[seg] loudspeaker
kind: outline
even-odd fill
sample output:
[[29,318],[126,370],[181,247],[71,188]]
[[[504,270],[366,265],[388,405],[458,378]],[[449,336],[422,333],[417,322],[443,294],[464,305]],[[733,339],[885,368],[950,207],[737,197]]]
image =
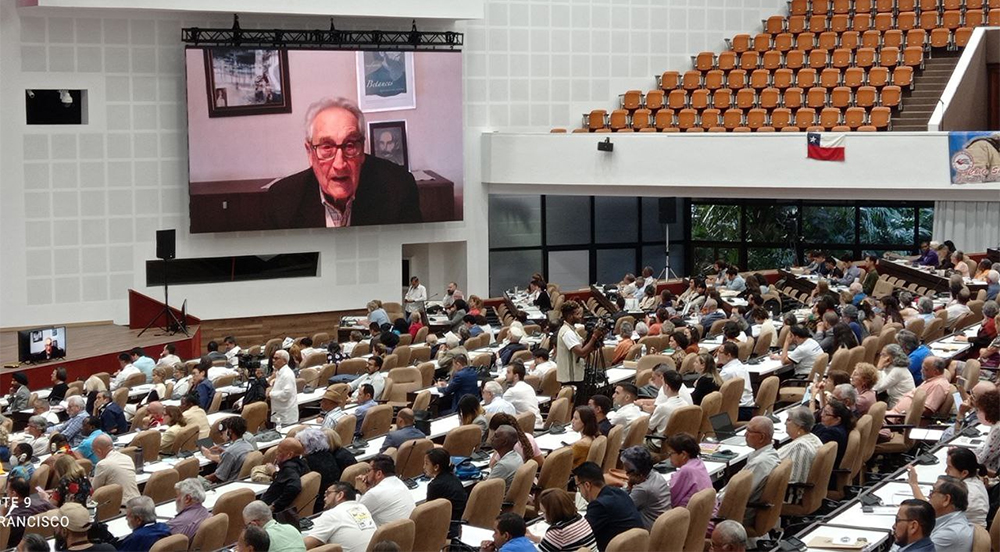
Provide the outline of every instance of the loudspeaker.
[[677,202],[677,198],[673,197],[667,197],[663,198],[659,198],[658,206],[659,224],[671,224],[676,223]]
[[169,230],[158,230],[156,233],[156,254],[157,258],[165,260],[174,259],[176,252],[175,248],[176,244],[176,229],[171,229]]

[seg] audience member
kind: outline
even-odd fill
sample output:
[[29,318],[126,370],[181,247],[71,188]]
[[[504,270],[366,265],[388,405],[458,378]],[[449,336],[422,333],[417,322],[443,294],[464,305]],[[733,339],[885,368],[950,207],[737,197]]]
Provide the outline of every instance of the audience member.
[[518,441],[518,433],[514,427],[507,425],[501,425],[494,431],[491,444],[496,454],[499,458],[491,467],[489,479],[502,479],[505,484],[505,489],[509,489],[518,468],[522,466],[525,460],[522,454],[514,449]]
[[357,500],[358,494],[356,490],[350,483],[338,481],[332,484],[321,497],[325,508],[321,515],[313,520],[314,526],[303,534],[307,550],[327,544],[339,544],[345,552],[365,552],[376,529],[376,524],[368,508]]
[[156,542],[171,535],[171,529],[164,523],[158,522],[153,499],[147,496],[138,496],[138,495],[125,501],[125,518],[132,533],[118,542],[117,549],[121,551],[150,550]]
[[448,500],[451,506],[451,522],[448,533],[448,538],[458,538],[461,533],[461,523],[468,497],[466,490],[460,479],[453,473],[449,452],[442,448],[433,448],[426,452],[423,464],[424,475],[431,479],[427,489],[427,500],[429,501],[441,498]]
[[668,481],[658,472],[653,469],[654,461],[650,453],[644,446],[632,446],[621,452],[621,459],[627,478],[627,490],[629,495],[642,517],[643,525],[649,531],[657,518],[671,507],[670,487]]
[[93,448],[99,460],[96,464],[93,480],[93,488],[100,488],[106,485],[117,484],[122,487],[122,502],[128,502],[132,499],[140,496],[136,476],[135,464],[133,458],[126,454],[114,449],[113,443],[110,436],[102,435],[95,440]]
[[289,508],[302,490],[301,477],[309,472],[309,467],[302,455],[306,452],[301,442],[294,438],[285,438],[278,444],[275,459],[275,463],[268,466],[273,479],[270,485],[261,496],[261,500],[271,508],[273,512],[279,513]]
[[541,416],[538,404],[538,399],[537,394],[530,384],[524,381],[526,373],[523,363],[515,362],[507,366],[506,375],[506,379],[508,387],[503,396],[504,399],[513,405],[517,414],[528,412],[534,414],[536,420],[540,420]]
[[548,527],[541,537],[532,534],[528,535],[530,539],[538,543],[538,549],[542,552],[576,551],[584,547],[596,548],[596,541],[593,530],[585,517],[579,513],[572,497],[565,490],[557,488],[550,488],[541,492],[539,499],[540,509],[545,522]]
[[227,444],[225,448],[218,445],[214,446],[210,449],[202,446],[201,451],[204,456],[217,464],[215,471],[207,475],[206,479],[212,483],[223,483],[235,480],[239,475],[246,455],[258,448],[252,435],[248,432],[245,418],[238,416],[230,416],[218,422],[220,431]]
[[598,550],[605,550],[609,542],[617,535],[633,528],[643,528],[644,524],[642,516],[627,492],[619,488],[606,485],[601,467],[593,462],[585,462],[573,470],[574,481],[578,492],[588,503],[585,517],[593,531]]
[[359,492],[364,493],[359,502],[368,508],[377,526],[399,519],[407,519],[415,507],[415,503],[406,485],[396,475],[394,462],[392,458],[383,454],[378,454],[370,460],[370,468],[365,474],[357,476],[356,485]]
[[723,520],[712,530],[710,549],[714,552],[745,552],[748,544],[748,540],[746,531],[744,527],[740,522],[733,520]]
[[[273,519],[272,508],[262,500],[255,500],[245,506],[242,513],[244,523],[248,526],[253,525],[261,528],[267,533],[269,541],[268,552],[305,552],[306,548],[303,537],[295,526],[279,523]],[[281,510],[274,510],[280,513]]]
[[193,540],[196,533],[202,522],[211,517],[211,512],[204,507],[203,503],[206,497],[204,488],[197,478],[190,478],[178,482],[174,487],[177,494],[175,503],[177,515],[166,522],[172,534],[183,534],[187,536],[189,541]]

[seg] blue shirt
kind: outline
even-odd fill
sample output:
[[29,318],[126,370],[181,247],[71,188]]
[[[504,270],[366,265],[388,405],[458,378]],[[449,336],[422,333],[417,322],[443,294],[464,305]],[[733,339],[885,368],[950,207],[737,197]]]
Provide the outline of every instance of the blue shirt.
[[746,286],[744,278],[738,274],[733,277],[733,279],[726,282],[726,288],[729,290],[737,291],[741,292],[745,290]]
[[361,429],[364,418],[368,410],[377,405],[376,401],[373,399],[361,404],[353,411],[356,417],[356,426],[355,435],[358,436],[361,434]]
[[994,283],[988,285],[987,289],[986,300],[996,300],[1000,294],[1000,283]]
[[498,550],[501,552],[537,552],[537,549],[532,541],[526,537],[522,536],[523,537],[518,537],[507,542]]
[[90,435],[85,438],[75,450],[80,454],[92,462],[95,467],[99,460],[92,448],[93,442],[99,435],[105,435],[105,432],[99,429],[95,429]]
[[171,535],[170,529],[165,523],[159,522],[144,525],[134,530],[117,544],[117,549],[121,551],[150,550],[155,543],[160,540]]
[[100,414],[101,425],[104,432],[118,434],[123,434],[127,432],[129,428],[123,409],[116,402],[112,402],[107,404]]
[[927,346],[923,344],[909,354],[910,364],[909,369],[913,377],[915,386],[919,386],[922,381],[922,376],[921,369],[924,359],[931,354],[931,350]]
[[214,386],[211,381],[206,378],[200,382],[196,389],[198,395],[201,408],[207,412],[214,398],[215,392]]
[[69,419],[62,423],[49,427],[46,432],[50,434],[58,432],[67,438],[70,446],[76,446],[80,444],[83,439],[81,431],[83,421],[89,416],[85,410],[81,410],[75,417]]
[[151,358],[147,356],[142,356],[134,361],[133,360],[132,365],[140,370],[146,376],[146,383],[152,383],[152,372],[155,367],[155,361]]
[[384,324],[389,324],[391,323],[387,314],[385,310],[380,308],[374,310],[368,314],[368,319],[369,323],[377,323],[380,327]]
[[928,248],[927,252],[922,254],[917,260],[917,264],[927,266],[932,266],[937,267],[939,264],[939,258],[937,253],[934,249]]
[[411,425],[388,433],[379,452],[383,452],[391,447],[398,448],[405,442],[410,440],[423,439],[427,437],[423,432]]

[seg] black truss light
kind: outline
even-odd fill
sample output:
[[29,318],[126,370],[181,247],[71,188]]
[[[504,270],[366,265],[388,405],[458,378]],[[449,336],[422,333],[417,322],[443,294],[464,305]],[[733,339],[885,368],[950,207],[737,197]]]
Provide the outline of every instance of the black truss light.
[[387,31],[379,30],[353,31],[336,29],[331,18],[330,30],[244,29],[240,27],[238,15],[234,15],[233,28],[222,29],[186,28],[182,30],[182,41],[189,46],[208,47],[280,48],[322,50],[403,50],[407,51],[428,50],[460,50],[464,43],[464,34],[450,31],[438,32],[418,31],[414,21],[410,31]]

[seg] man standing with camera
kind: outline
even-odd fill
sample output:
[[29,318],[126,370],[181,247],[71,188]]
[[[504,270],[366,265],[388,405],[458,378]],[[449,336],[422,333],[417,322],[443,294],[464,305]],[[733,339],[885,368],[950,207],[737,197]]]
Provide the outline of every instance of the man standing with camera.
[[603,325],[598,324],[594,329],[589,339],[585,344],[578,334],[575,325],[582,320],[583,312],[582,306],[575,301],[569,300],[564,302],[561,308],[563,323],[558,332],[556,345],[557,355],[556,361],[557,371],[557,380],[562,384],[578,383],[584,381],[586,358],[594,351],[600,348],[606,329]]

